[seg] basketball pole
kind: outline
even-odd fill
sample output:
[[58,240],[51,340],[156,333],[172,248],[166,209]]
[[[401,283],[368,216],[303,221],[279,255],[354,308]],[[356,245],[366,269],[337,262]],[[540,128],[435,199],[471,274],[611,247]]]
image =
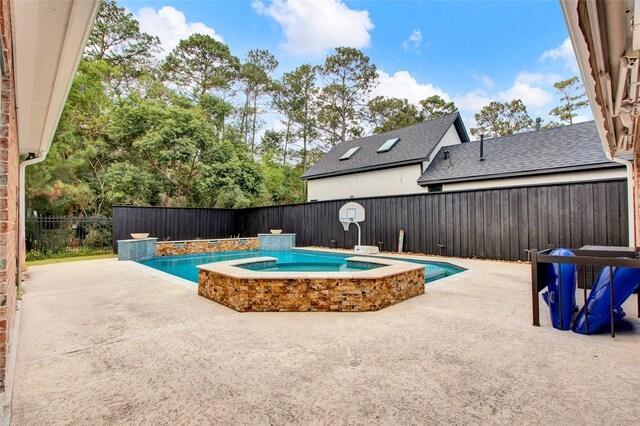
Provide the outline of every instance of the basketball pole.
[[[351,220],[341,220],[343,219],[339,220],[343,223],[344,230],[346,233],[349,229],[350,224],[353,223],[357,226],[358,232],[358,246],[361,246],[361,228],[358,222]],[[344,226],[345,222],[347,224],[346,227]]]
[[356,224],[358,231],[358,246],[361,246],[361,228],[358,222],[353,222]]

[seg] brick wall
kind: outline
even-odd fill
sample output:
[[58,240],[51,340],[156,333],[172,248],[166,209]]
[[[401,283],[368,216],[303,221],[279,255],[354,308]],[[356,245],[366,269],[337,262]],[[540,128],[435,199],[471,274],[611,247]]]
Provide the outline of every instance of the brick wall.
[[16,304],[17,243],[18,201],[18,178],[19,156],[17,136],[15,103],[14,94],[15,88],[12,72],[12,57],[11,18],[8,0],[0,0],[0,31],[2,40],[5,74],[1,77],[0,88],[0,241],[0,391],[5,389],[5,370],[7,354],[12,343],[8,332],[12,327]]

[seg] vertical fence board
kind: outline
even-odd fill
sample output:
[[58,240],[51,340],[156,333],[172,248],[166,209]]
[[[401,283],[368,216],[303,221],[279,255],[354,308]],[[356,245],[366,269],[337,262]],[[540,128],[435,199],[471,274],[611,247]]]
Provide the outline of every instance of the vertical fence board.
[[[382,242],[384,251],[396,251],[399,229],[405,229],[405,251],[506,260],[527,260],[526,249],[546,249],[550,245],[576,248],[588,244],[626,245],[628,240],[626,181],[620,180],[594,183],[575,183],[530,187],[508,188],[357,199],[366,209],[366,220],[362,225],[363,245],[377,245]],[[130,232],[149,232],[160,239],[184,240],[191,239],[225,238],[232,235],[251,236],[277,228],[296,233],[299,246],[329,246],[333,239],[338,247],[353,247],[357,241],[357,230],[354,225],[345,233],[338,219],[338,208],[348,200],[334,200],[293,205],[252,208],[238,210],[177,208],[113,207],[113,242],[129,238]]]

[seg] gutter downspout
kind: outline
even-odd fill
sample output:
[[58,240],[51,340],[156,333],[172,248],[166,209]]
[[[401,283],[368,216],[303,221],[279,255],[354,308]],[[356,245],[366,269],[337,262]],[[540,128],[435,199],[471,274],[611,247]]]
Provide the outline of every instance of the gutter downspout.
[[24,278],[23,275],[23,268],[25,264],[26,247],[25,246],[25,231],[26,209],[26,175],[25,171],[27,166],[39,163],[46,159],[48,152],[46,151],[40,153],[37,157],[23,161],[20,165],[19,172],[19,205],[18,238],[18,286],[21,286]]
[[633,162],[612,156],[608,151],[604,153],[611,161],[625,165],[627,173],[627,195],[628,203],[629,247],[636,247],[636,216],[635,195],[636,183],[634,175],[634,171]]

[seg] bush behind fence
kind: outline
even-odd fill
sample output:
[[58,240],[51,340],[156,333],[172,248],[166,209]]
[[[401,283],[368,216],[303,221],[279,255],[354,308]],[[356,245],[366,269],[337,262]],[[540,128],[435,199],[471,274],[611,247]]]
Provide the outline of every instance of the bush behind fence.
[[112,218],[106,217],[71,217],[43,216],[41,217],[28,217],[25,222],[25,240],[28,259],[32,259],[51,256],[67,252],[94,251],[98,252],[111,251],[112,231]]

